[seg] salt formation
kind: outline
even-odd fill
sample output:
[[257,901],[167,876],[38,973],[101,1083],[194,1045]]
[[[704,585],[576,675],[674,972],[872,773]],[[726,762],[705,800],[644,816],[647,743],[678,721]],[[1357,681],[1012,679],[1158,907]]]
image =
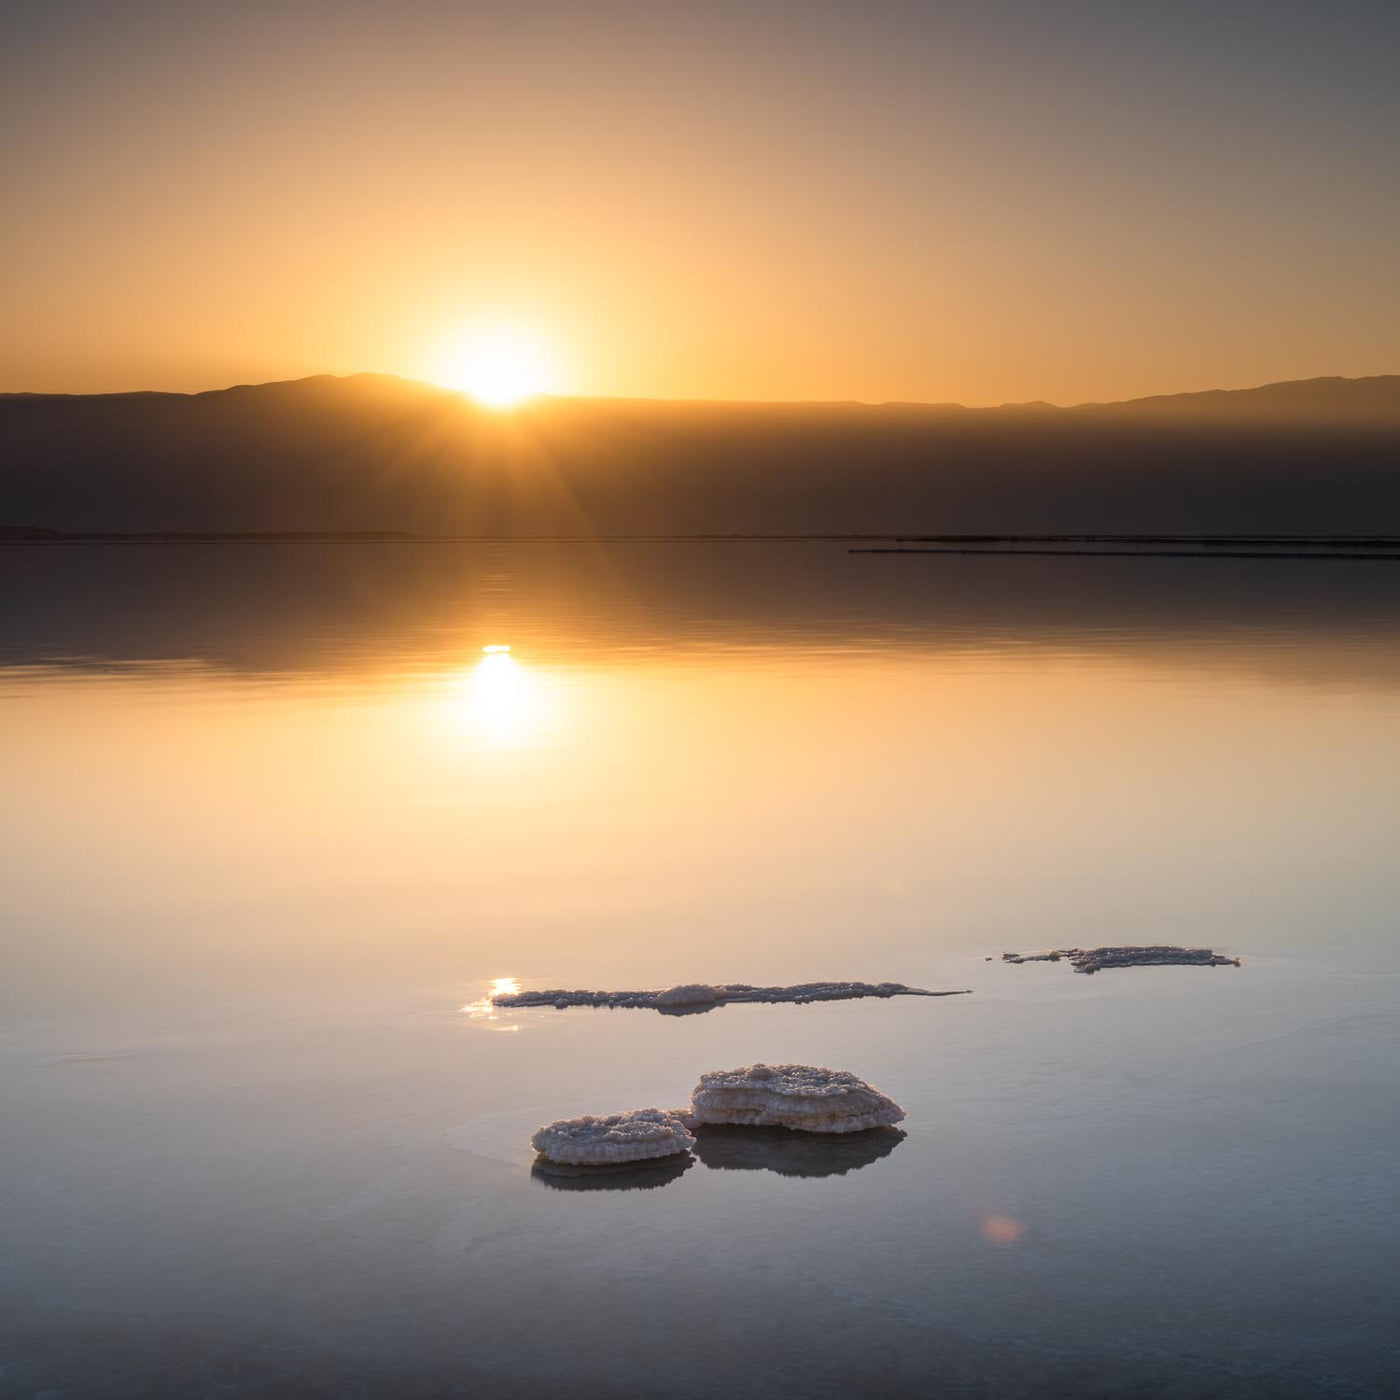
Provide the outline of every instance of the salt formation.
[[681,984],[653,994],[652,1003],[657,1010],[709,1010],[723,999],[721,988],[706,984]]
[[1202,948],[1194,949],[1165,945],[1146,946],[1113,946],[1090,949],[1061,949],[1032,954],[1003,953],[1002,961],[1017,964],[1035,961],[1058,961],[1066,957],[1076,972],[1090,974],[1108,968],[1158,965],[1241,966],[1240,959]]
[[968,994],[964,991],[931,991],[888,982],[878,983],[837,981],[807,983],[784,987],[762,987],[745,984],[683,984],[662,990],[632,991],[547,990],[494,993],[489,1002],[495,1008],[553,1007],[560,1010],[576,1007],[643,1008],[674,1015],[700,1013],[728,1003],[800,1004],[871,997],[920,996],[930,997]]
[[695,1123],[783,1127],[814,1133],[849,1133],[896,1123],[906,1117],[902,1108],[851,1073],[804,1065],[769,1066],[760,1064],[729,1071],[716,1071],[702,1075],[692,1097]]
[[652,1108],[645,1108],[602,1117],[591,1115],[555,1121],[538,1130],[532,1139],[534,1149],[549,1161],[559,1164],[579,1166],[595,1166],[637,1162],[687,1152],[695,1141],[680,1113]]

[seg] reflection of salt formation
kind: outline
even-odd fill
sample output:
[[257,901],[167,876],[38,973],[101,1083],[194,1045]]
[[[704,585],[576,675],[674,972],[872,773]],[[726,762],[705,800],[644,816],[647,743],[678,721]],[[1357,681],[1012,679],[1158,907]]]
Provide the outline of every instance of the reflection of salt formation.
[[786,1127],[812,1133],[848,1133],[893,1124],[906,1117],[898,1105],[850,1072],[800,1065],[765,1066],[761,1064],[728,1071],[716,1071],[702,1075],[693,1096],[693,1112],[696,1123]]
[[573,1166],[551,1162],[546,1158],[538,1158],[532,1168],[531,1174],[533,1179],[553,1189],[567,1191],[584,1191],[607,1190],[617,1191],[655,1189],[678,1179],[694,1165],[694,1159],[688,1152],[650,1160],[612,1165]]
[[767,1170],[783,1176],[808,1178],[840,1175],[863,1168],[889,1155],[907,1136],[901,1129],[888,1126],[834,1136],[826,1134],[816,1135],[784,1128],[741,1127],[732,1125],[698,1125],[694,1153],[710,1169]]
[[1059,961],[1067,958],[1076,972],[1090,974],[1108,968],[1159,965],[1240,966],[1240,959],[1217,953],[1209,949],[1193,949],[1164,945],[1146,946],[1117,946],[1088,949],[1060,949],[1032,954],[1003,953],[1002,961],[1015,964],[1037,961]]
[[575,1007],[637,1008],[654,1009],[664,1014],[681,1015],[708,1011],[729,1003],[800,1004],[871,997],[920,996],[929,997],[968,994],[964,991],[931,991],[888,982],[876,984],[840,981],[808,983],[785,987],[760,987],[747,984],[685,984],[658,991],[625,991],[549,990],[494,993],[489,1000],[495,1008],[553,1007],[560,1010]]
[[666,1157],[688,1151],[694,1144],[694,1139],[679,1113],[652,1108],[646,1108],[601,1117],[592,1115],[553,1122],[538,1130],[532,1140],[532,1145],[541,1156],[556,1164],[580,1166],[613,1165]]

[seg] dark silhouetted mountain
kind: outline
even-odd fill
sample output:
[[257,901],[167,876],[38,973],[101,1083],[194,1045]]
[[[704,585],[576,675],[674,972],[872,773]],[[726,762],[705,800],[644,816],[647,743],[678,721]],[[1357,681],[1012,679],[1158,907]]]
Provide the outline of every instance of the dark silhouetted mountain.
[[0,396],[0,524],[63,531],[359,531],[489,535],[583,534],[1185,532],[1400,533],[1400,377],[1311,380],[1235,392],[1191,394],[1065,409],[1036,405],[980,410],[944,405],[781,404],[545,398],[513,413],[487,412],[447,389],[385,376],[363,375],[248,386],[194,395]]
[[1243,390],[1216,390],[1146,397],[1119,403],[1081,405],[1074,411],[1129,416],[1139,419],[1150,417],[1204,421],[1263,422],[1299,424],[1368,425],[1400,427],[1400,374],[1350,379],[1336,376],[1276,383]]

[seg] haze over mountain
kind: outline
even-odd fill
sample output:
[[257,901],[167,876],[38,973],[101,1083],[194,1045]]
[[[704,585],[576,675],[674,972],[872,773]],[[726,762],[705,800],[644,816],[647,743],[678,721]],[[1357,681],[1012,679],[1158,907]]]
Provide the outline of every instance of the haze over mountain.
[[434,534],[1236,532],[1400,534],[1400,377],[1331,378],[1066,408],[1037,404],[970,409],[944,404],[767,403],[545,398],[506,414],[481,409],[454,391],[390,376],[358,375],[245,386],[199,394],[0,395],[0,525],[71,531],[400,531]]

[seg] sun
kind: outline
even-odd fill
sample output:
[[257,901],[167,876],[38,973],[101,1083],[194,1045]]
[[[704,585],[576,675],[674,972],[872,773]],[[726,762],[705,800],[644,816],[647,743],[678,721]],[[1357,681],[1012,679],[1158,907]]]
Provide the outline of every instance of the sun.
[[444,350],[433,377],[438,383],[469,395],[480,403],[493,408],[509,408],[539,394],[556,389],[556,373],[552,358],[543,343],[532,333],[518,328],[494,327],[482,329],[449,344]]

